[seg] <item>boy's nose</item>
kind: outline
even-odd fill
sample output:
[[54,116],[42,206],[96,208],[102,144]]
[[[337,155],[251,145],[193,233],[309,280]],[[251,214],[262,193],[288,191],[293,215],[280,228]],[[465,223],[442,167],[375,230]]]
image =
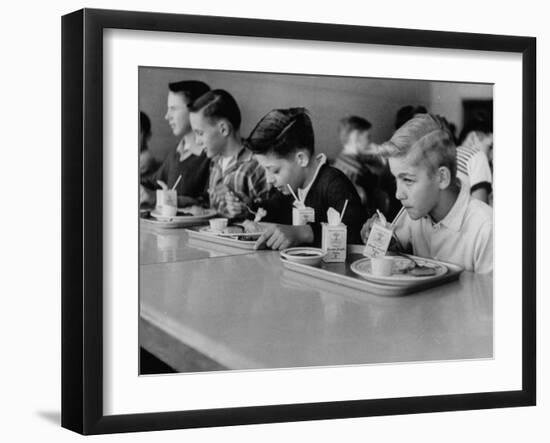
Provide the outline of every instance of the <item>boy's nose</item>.
[[405,200],[406,196],[402,188],[398,185],[397,184],[395,197],[400,201]]

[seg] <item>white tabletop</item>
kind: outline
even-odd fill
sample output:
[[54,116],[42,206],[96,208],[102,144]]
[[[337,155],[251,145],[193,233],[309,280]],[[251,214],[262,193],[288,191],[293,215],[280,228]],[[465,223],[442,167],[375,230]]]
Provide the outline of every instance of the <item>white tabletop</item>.
[[202,259],[204,258],[243,254],[251,252],[241,249],[233,248],[193,239],[189,239],[189,235],[185,229],[166,229],[151,227],[141,221],[139,237],[140,245],[140,264],[164,263]]
[[[157,243],[172,242],[173,260],[147,260],[140,265],[140,314],[157,336],[144,341],[154,348],[155,344],[170,342],[192,348],[226,368],[236,369],[296,367],[391,362],[483,358],[492,358],[493,304],[492,275],[478,275],[465,271],[456,282],[402,297],[384,297],[319,281],[283,269],[278,252],[272,251],[208,251],[191,247],[176,233],[157,233]],[[178,347],[171,345],[172,353],[160,352],[176,370],[188,370],[177,355]],[[150,236],[141,245],[151,249],[140,254],[147,258],[160,256],[163,249],[156,248]]]

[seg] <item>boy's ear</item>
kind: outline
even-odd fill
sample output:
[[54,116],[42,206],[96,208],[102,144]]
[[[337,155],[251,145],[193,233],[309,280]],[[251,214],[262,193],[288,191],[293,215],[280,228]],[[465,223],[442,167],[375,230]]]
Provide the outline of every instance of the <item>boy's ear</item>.
[[230,133],[230,128],[229,123],[225,120],[223,119],[218,121],[218,129],[223,136],[228,136]]
[[442,166],[438,168],[437,174],[439,182],[439,187],[441,190],[445,189],[449,187],[451,183],[451,172],[448,167],[444,166]]
[[295,159],[299,166],[304,167],[308,166],[310,158],[308,154],[304,151],[302,150],[298,150],[295,156]]

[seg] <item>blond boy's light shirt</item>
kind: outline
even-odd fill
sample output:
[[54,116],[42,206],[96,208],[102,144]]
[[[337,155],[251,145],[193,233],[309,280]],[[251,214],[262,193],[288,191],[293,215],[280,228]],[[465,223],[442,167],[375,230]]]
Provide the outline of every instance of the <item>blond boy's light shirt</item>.
[[491,206],[470,197],[468,187],[462,186],[456,201],[446,217],[438,223],[434,223],[429,215],[417,220],[412,220],[407,213],[402,217],[396,228],[396,234],[403,246],[407,248],[412,247],[413,255],[445,261],[463,266],[468,271],[479,273],[490,273],[493,269],[493,212]]

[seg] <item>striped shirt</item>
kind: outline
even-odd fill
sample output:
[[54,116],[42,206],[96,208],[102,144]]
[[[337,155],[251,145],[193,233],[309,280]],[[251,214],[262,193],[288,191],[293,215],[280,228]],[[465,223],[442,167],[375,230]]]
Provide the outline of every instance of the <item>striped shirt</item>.
[[228,191],[231,191],[247,205],[252,206],[267,197],[269,189],[265,174],[265,170],[254,158],[252,152],[243,147],[236,156],[231,157],[228,163],[224,164],[222,155],[213,159],[210,170],[209,187],[208,191],[210,202],[210,207],[215,208],[221,215],[228,215],[225,197]]
[[489,192],[491,191],[492,175],[488,159],[485,153],[474,146],[469,147],[461,146],[456,148],[457,168],[457,176],[461,181],[462,184],[468,188],[471,192],[481,187],[486,187]]

